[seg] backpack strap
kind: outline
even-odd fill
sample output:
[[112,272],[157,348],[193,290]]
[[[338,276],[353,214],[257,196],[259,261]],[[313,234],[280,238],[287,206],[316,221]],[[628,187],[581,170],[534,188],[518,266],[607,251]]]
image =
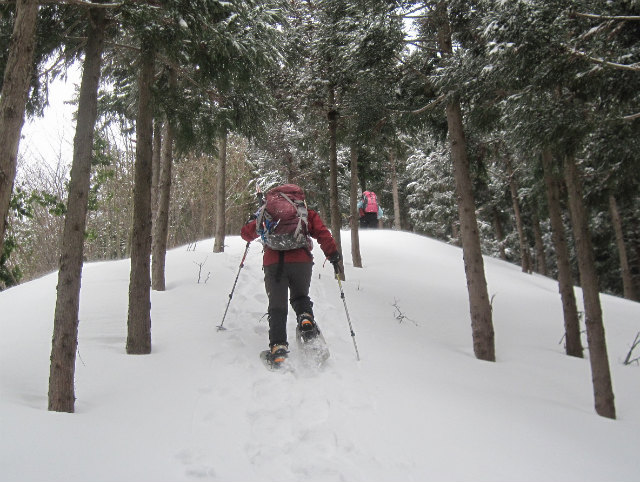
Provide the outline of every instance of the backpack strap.
[[269,221],[268,217],[270,217],[266,211],[264,203],[258,210],[256,217],[256,231],[260,236],[263,242],[265,242],[265,236],[267,233],[268,229],[264,224]]
[[304,223],[305,230],[308,232],[308,211],[303,201],[298,201],[294,202],[286,193],[280,192],[279,194],[287,201],[296,208],[297,213],[299,218],[298,224],[294,233],[294,238],[299,239],[305,235],[302,231],[302,224]]

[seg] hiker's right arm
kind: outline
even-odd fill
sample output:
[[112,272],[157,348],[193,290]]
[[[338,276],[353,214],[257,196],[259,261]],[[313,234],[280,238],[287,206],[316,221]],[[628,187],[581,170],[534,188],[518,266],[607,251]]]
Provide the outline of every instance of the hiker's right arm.
[[314,210],[309,210],[308,214],[309,226],[309,234],[318,241],[323,252],[328,257],[338,251],[335,241],[331,233],[324,224],[318,214]]

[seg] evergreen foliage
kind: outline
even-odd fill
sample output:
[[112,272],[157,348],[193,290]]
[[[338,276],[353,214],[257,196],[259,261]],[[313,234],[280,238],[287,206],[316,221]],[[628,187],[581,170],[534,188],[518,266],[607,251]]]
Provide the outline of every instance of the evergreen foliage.
[[[337,120],[339,206],[344,221],[349,211],[350,145],[358,145],[360,187],[377,191],[385,213],[393,213],[389,169],[389,150],[397,153],[402,226],[454,243],[459,242],[454,186],[446,139],[447,131],[442,92],[454,92],[461,97],[483,252],[520,264],[521,256],[505,160],[512,162],[526,241],[533,254],[538,224],[549,275],[556,274],[540,160],[541,149],[551,147],[558,162],[567,154],[575,155],[582,175],[601,288],[621,295],[620,269],[608,205],[609,194],[616,195],[636,286],[640,280],[640,209],[637,199],[640,183],[638,114],[640,110],[640,40],[637,2],[584,0],[569,2],[533,0],[467,2],[447,1],[453,38],[453,55],[443,56],[436,47],[437,28],[431,16],[439,1],[411,2],[324,0],[317,2],[163,1],[151,3],[135,2],[108,9],[111,20],[100,101],[102,132],[116,132],[106,144],[96,144],[86,249],[90,258],[127,256],[129,229],[126,224],[131,188],[131,153],[126,145],[135,134],[137,54],[144,41],[155,47],[157,64],[153,90],[155,117],[168,119],[177,128],[170,243],[186,242],[211,234],[212,204],[211,182],[216,177],[212,160],[221,131],[239,135],[229,145],[242,146],[227,184],[245,194],[230,193],[232,215],[227,230],[232,233],[253,209],[252,191],[286,181],[304,185],[310,205],[328,216],[329,186],[327,115],[335,110]],[[40,8],[37,52],[34,58],[39,74],[33,81],[28,112],[41,113],[46,103],[47,84],[81,53],[84,16],[80,6],[49,4]],[[0,45],[6,46],[11,32],[14,5],[1,6]],[[12,216],[13,233],[22,232],[29,219]],[[178,88],[169,89],[169,70],[177,72]],[[15,256],[28,238],[20,236],[16,240]],[[7,49],[0,49],[0,66],[5,64]],[[56,67],[44,70],[44,61]]]

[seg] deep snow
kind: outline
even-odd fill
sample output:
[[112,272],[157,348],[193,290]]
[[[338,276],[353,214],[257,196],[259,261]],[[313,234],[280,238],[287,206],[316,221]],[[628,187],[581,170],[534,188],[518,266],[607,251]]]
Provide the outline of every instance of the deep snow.
[[[194,252],[182,246],[167,253],[167,291],[152,293],[152,355],[125,355],[129,260],[85,264],[83,275],[78,358],[76,365],[76,414],[47,412],[49,360],[57,277],[55,273],[0,293],[0,480],[5,481],[279,481],[621,481],[638,482],[640,474],[640,366],[621,364],[640,326],[640,304],[604,295],[602,300],[618,420],[608,420],[594,413],[589,361],[566,356],[560,343],[563,333],[562,312],[556,282],[543,276],[523,274],[517,266],[485,257],[496,337],[497,363],[482,362],[474,358],[461,249],[425,237],[384,230],[360,231],[364,269],[354,269],[350,262],[350,234],[342,232],[347,280],[342,284],[362,361],[357,361],[337,283],[318,248],[311,291],[315,312],[333,354],[326,367],[318,372],[298,365],[293,373],[268,372],[257,356],[267,345],[266,298],[262,281],[260,245],[252,243],[225,321],[226,331],[217,331],[246,244],[237,236],[228,237],[225,253],[212,254],[212,239],[198,243]],[[198,263],[203,263],[202,282],[198,284]],[[291,363],[296,366],[296,348],[292,343]],[[295,326],[290,312],[290,335]]]

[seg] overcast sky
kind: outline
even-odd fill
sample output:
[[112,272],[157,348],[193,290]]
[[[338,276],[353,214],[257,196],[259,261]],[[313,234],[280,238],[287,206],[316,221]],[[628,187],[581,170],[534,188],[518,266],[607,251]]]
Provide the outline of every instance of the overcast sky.
[[22,136],[19,148],[19,156],[23,158],[22,162],[35,162],[44,161],[50,164],[56,164],[59,158],[66,164],[71,164],[75,129],[73,118],[76,107],[67,103],[73,99],[76,84],[80,83],[80,69],[72,68],[69,72],[66,81],[59,78],[50,85],[49,100],[49,105],[45,110],[45,114],[43,118],[26,119],[22,131]]

